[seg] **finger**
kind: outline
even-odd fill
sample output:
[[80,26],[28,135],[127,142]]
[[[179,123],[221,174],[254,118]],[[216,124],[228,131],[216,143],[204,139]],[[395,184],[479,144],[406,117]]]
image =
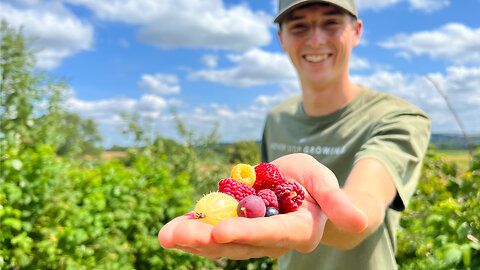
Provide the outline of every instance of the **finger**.
[[178,246],[186,246],[195,248],[195,247],[207,245],[211,244],[213,241],[212,234],[212,230],[215,226],[201,222],[197,220],[189,219],[191,220],[184,220],[178,223],[172,232],[173,242]]
[[227,243],[234,242],[258,246],[296,249],[302,252],[307,252],[312,250],[317,246],[321,239],[323,232],[323,228],[327,218],[315,204],[311,204],[303,206],[297,211],[285,214],[268,217],[251,219],[245,218],[226,219],[217,224],[212,232],[213,237],[216,242],[223,243]]
[[190,219],[186,216],[181,216],[176,218],[175,218],[163,226],[159,232],[158,237],[160,244],[163,248],[175,248],[176,244],[175,245],[175,241],[173,238],[173,232],[178,224],[184,221]]
[[241,244],[233,243],[229,243],[227,244],[218,244],[221,251],[218,255],[221,257],[225,257],[234,260],[244,260],[252,258],[259,258],[267,256],[273,258],[277,258],[281,256],[286,253],[290,249],[284,248],[268,247],[261,247]]
[[356,207],[353,203],[342,190],[338,189],[334,189],[327,192],[324,192],[317,200],[326,214],[329,219],[337,226],[347,231],[352,232],[362,232],[368,225],[368,220],[367,215],[363,211]]
[[211,231],[213,226],[193,219],[191,213],[188,213],[184,215],[176,218],[172,220],[162,227],[160,231],[158,236],[161,246],[165,248],[175,248],[179,245],[186,246],[193,246],[205,244],[211,242]]
[[287,179],[291,179],[296,181],[303,185],[310,195],[320,206],[332,223],[341,228],[347,231],[356,232],[361,232],[368,226],[368,220],[366,214],[352,203],[351,201],[339,187],[337,179],[333,172],[310,156],[305,154],[292,154],[280,158],[272,162],[278,167],[280,171]]
[[212,243],[212,244],[195,248],[187,247],[178,247],[181,249],[194,255],[201,256],[214,260],[222,258],[228,258],[234,260],[244,260],[252,258],[258,258],[268,256],[268,257],[277,258],[286,253],[289,249],[284,248],[280,248],[270,247],[271,248],[247,245],[243,244],[231,243],[222,244],[216,243]]

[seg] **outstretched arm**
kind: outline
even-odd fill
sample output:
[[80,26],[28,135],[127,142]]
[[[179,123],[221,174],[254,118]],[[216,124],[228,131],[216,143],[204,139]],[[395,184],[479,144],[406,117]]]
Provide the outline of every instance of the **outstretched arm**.
[[333,246],[339,249],[350,249],[361,243],[363,240],[376,231],[383,221],[385,216],[385,212],[396,195],[396,189],[390,175],[383,165],[378,161],[374,159],[361,159],[354,167],[345,185],[342,189],[348,198],[360,209],[367,215],[368,225],[362,232],[353,232],[346,231],[328,220],[321,243],[327,245]]
[[[227,257],[233,259],[245,259],[264,256],[277,257],[292,249],[307,253],[313,250],[320,242],[342,248],[342,243],[337,243],[338,234],[351,234],[357,236],[353,244],[362,240],[372,232],[376,223],[372,220],[383,220],[383,216],[377,218],[378,211],[370,211],[371,206],[363,204],[363,186],[360,192],[353,190],[358,180],[349,180],[349,186],[342,190],[339,186],[334,174],[327,168],[308,155],[304,154],[291,154],[271,162],[277,166],[284,177],[290,181],[294,180],[303,185],[307,192],[304,204],[295,212],[264,218],[249,219],[245,218],[236,218],[226,219],[213,226],[183,217],[176,218],[164,226],[159,234],[159,241],[164,248],[178,248],[199,255],[211,258]],[[371,202],[379,202],[375,199]]]

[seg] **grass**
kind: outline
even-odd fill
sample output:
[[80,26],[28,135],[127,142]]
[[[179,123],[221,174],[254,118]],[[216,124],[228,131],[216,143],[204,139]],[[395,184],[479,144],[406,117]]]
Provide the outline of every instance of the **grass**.
[[471,161],[470,157],[469,152],[468,150],[446,149],[438,149],[434,151],[440,155],[444,155],[446,160],[450,162],[455,163],[458,167],[458,169],[462,171],[466,171],[469,167],[470,161]]

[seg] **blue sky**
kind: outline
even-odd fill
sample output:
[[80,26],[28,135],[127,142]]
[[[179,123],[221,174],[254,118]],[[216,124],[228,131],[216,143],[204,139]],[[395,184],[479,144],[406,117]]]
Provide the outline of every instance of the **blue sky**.
[[[271,0],[112,0],[108,1],[88,0],[0,0],[0,17],[16,27],[23,26],[25,34],[36,38],[32,46],[43,49],[36,55],[38,68],[68,79],[71,93],[66,105],[71,110],[98,122],[106,146],[128,143],[129,139],[120,135],[121,127],[125,125],[120,116],[122,112],[137,112],[145,119],[151,119],[148,129],[163,136],[178,138],[170,110],[173,105],[187,126],[200,134],[208,134],[217,122],[221,141],[260,140],[265,116],[269,109],[289,97],[300,93],[295,72],[287,56],[282,52],[276,37],[277,26],[272,23],[277,3]],[[446,94],[457,111],[468,133],[480,134],[480,22],[473,13],[480,10],[480,0],[357,0],[360,18],[364,25],[361,45],[354,49],[350,66],[352,79],[356,82],[374,89],[399,96],[417,105],[431,116],[433,133],[461,133],[445,102],[425,76],[433,78]]]

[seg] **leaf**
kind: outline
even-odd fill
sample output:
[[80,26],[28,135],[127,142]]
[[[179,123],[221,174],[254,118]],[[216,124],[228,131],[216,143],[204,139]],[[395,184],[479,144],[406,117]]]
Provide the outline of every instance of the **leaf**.
[[446,244],[448,240],[448,236],[446,235],[440,235],[436,237],[434,242],[436,246],[442,246]]
[[463,264],[466,266],[469,266],[471,262],[471,248],[469,244],[463,244],[460,248],[462,255]]
[[[2,221],[2,225],[10,227],[16,230],[20,230],[21,228],[22,223],[21,220],[13,218],[7,218]],[[3,231],[3,228],[2,229]]]
[[20,160],[16,159],[12,160],[12,167],[16,170],[18,171],[22,169],[23,165],[23,164]]
[[444,222],[446,218],[444,216],[436,214],[432,214],[434,215],[430,215],[426,220],[426,224],[429,225],[431,225],[439,223],[443,223]]
[[462,253],[458,245],[453,243],[449,243],[451,244],[446,245],[443,252],[444,258],[445,263],[450,266],[451,265],[455,265],[459,263],[462,259]]
[[472,248],[476,250],[480,250],[480,243],[472,242],[469,243]]
[[457,229],[456,232],[459,239],[462,239],[466,237],[470,228],[467,222],[463,222]]
[[450,228],[451,228],[454,232],[457,226],[457,221],[453,219],[448,219],[448,224]]

